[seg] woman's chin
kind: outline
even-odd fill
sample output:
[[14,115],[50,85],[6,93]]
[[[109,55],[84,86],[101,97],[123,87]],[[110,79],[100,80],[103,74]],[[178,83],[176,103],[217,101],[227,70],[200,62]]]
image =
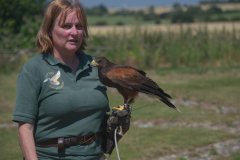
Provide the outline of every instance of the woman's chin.
[[70,47],[69,47],[66,49],[70,52],[75,52],[80,48],[76,46],[74,46],[76,47],[72,46]]

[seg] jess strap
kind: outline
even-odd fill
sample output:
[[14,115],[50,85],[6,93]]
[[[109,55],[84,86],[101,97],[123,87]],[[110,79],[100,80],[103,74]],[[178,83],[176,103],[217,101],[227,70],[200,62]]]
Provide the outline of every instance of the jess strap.
[[65,147],[67,147],[79,144],[86,145],[91,143],[98,139],[98,133],[95,133],[95,134],[87,136],[77,137],[61,138],[56,138],[45,141],[41,141],[35,142],[35,145],[41,147],[57,147],[57,150],[60,151],[64,150]]

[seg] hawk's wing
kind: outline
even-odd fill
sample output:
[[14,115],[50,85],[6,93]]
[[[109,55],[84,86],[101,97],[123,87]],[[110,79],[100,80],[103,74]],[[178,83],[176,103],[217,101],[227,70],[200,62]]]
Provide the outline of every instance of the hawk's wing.
[[119,84],[121,86],[135,91],[140,92],[151,95],[155,95],[161,97],[161,98],[167,96],[165,97],[171,97],[165,93],[164,92],[161,88],[159,88],[157,84],[149,78],[143,75],[136,70],[131,68],[113,68],[112,70],[108,72],[106,76],[112,81],[115,83]]

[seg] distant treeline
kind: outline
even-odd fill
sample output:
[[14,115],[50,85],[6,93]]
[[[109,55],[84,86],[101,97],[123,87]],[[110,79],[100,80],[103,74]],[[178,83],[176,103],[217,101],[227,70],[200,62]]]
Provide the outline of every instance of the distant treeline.
[[[200,22],[204,22],[223,21],[240,21],[240,17],[237,15],[231,17],[225,18],[227,17],[223,15],[226,13],[240,13],[240,11],[225,11],[225,12],[220,8],[215,5],[211,5],[210,9],[204,10],[199,6],[189,6],[185,12],[180,4],[176,4],[174,5],[174,9],[172,12],[166,13],[160,15],[161,18],[167,18],[171,19],[171,22],[174,23],[183,23]],[[214,18],[214,16],[216,17],[218,18]]]
[[[230,13],[236,12],[240,14],[240,11],[227,11],[225,12],[220,8],[215,5],[211,5],[209,9],[205,10],[202,9],[201,6],[182,6],[178,3],[173,4],[173,10],[161,14],[157,14],[154,12],[155,8],[156,7],[152,6],[148,7],[148,11],[146,13],[142,10],[136,11],[124,9],[117,11],[111,15],[113,16],[118,15],[118,16],[122,15],[123,16],[134,16],[136,20],[140,18],[145,21],[150,21],[154,20],[156,24],[162,23],[161,22],[161,20],[166,19],[170,20],[171,23],[184,23],[201,22],[222,21],[240,21],[240,17],[238,15],[236,16],[226,18],[224,17],[224,13]],[[213,14],[214,16],[218,15],[217,18],[212,18]],[[183,8],[187,8],[186,10]]]
[[201,0],[200,3],[201,4],[210,4],[223,3],[236,3],[240,2],[240,0]]

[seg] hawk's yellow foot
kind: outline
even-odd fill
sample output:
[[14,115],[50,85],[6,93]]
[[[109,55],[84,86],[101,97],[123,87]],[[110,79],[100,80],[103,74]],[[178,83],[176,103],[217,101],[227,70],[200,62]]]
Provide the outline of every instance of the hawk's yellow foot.
[[112,108],[115,110],[124,110],[124,106],[119,105],[118,108],[114,107]]

